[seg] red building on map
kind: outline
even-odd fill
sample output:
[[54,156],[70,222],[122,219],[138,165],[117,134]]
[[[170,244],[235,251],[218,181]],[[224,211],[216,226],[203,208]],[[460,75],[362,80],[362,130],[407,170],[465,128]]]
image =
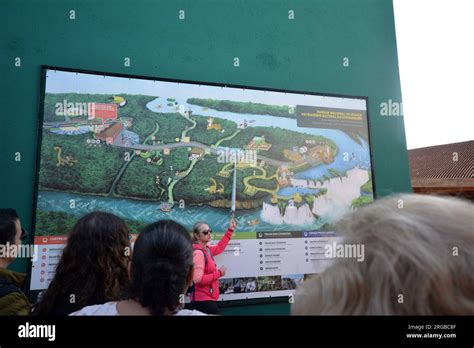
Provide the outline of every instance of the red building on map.
[[92,119],[97,118],[102,120],[102,123],[105,123],[108,119],[112,120],[116,120],[117,118],[117,111],[118,107],[117,104],[96,103],[92,103],[92,106],[90,112],[89,118]]

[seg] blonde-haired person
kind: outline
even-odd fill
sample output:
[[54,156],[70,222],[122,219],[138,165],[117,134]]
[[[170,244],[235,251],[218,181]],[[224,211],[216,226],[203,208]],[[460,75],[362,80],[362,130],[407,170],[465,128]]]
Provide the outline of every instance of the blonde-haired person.
[[219,270],[213,257],[224,251],[231,238],[237,222],[232,218],[225,234],[216,245],[208,245],[211,240],[211,230],[208,224],[204,222],[198,222],[194,225],[192,237],[193,241],[193,260],[194,264],[193,289],[190,294],[191,306],[194,309],[207,314],[220,314],[217,304],[219,297],[219,292],[218,279],[226,275],[226,269],[223,265]]
[[337,231],[342,234],[344,244],[363,245],[365,253],[362,263],[353,258],[336,258],[324,272],[308,280],[297,292],[292,310],[292,315],[474,315],[474,204],[460,199],[410,194],[405,194],[378,200],[374,203],[346,216],[338,225]]

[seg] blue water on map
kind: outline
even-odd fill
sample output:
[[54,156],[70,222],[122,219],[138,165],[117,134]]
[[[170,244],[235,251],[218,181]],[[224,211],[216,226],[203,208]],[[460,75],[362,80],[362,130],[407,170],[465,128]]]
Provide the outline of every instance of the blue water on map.
[[[87,213],[100,210],[110,212],[124,219],[140,221],[150,223],[160,219],[172,219],[179,222],[190,229],[196,221],[196,217],[210,225],[211,229],[218,232],[223,231],[228,225],[230,217],[229,209],[224,209],[214,208],[206,205],[200,206],[189,206],[182,209],[175,207],[168,213],[160,211],[158,202],[149,202],[118,198],[114,198],[50,191],[40,191],[38,198],[38,210],[45,211],[63,212],[74,215],[78,218]],[[247,223],[251,220],[260,219],[260,210],[239,210],[236,214],[239,231],[245,231],[270,230],[277,231],[300,230],[305,226],[272,225],[262,221],[257,225],[252,226]],[[314,229],[322,225],[325,221],[319,221],[317,225],[306,226],[309,229]],[[70,208],[70,200],[75,200],[75,208]]]

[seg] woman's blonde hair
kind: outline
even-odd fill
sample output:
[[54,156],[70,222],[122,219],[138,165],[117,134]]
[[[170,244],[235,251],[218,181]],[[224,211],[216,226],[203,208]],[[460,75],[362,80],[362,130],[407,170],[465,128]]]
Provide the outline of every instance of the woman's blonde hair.
[[378,200],[374,203],[346,216],[338,225],[337,232],[341,233],[344,244],[360,244],[364,246],[365,255],[364,261],[359,262],[354,258],[337,259],[324,272],[309,279],[297,292],[292,309],[292,315],[459,315],[474,314],[474,205],[470,202],[455,198],[409,194],[405,194]]
[[198,235],[201,231],[203,226],[207,224],[206,223],[202,221],[199,221],[194,224],[192,231],[192,239],[193,243],[197,243],[198,241]]

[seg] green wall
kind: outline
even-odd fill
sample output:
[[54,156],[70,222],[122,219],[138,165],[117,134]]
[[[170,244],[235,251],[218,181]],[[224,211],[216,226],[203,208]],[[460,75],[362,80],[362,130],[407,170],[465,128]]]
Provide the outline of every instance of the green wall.
[[[376,191],[379,197],[395,192],[411,191],[409,176],[403,117],[380,116],[380,104],[391,100],[401,102],[401,96],[392,0],[266,0],[135,1],[113,0],[94,1],[50,0],[40,1],[0,0],[0,120],[0,207],[16,207],[27,229],[30,225],[34,181],[36,140],[41,64],[47,65],[169,78],[360,96],[368,96]],[[288,314],[288,303],[225,308],[225,314]],[[12,268],[25,269],[26,263],[17,262]],[[124,67],[125,56],[130,58],[131,67]],[[239,58],[241,67],[234,67],[234,56]],[[178,19],[180,9],[185,11],[185,20]],[[15,57],[21,58],[21,67],[15,67]],[[348,57],[350,65],[343,67],[343,57]],[[75,20],[70,19],[70,10],[75,10]],[[21,161],[15,161],[16,152],[21,153]],[[294,19],[288,19],[290,10],[294,10]]]

